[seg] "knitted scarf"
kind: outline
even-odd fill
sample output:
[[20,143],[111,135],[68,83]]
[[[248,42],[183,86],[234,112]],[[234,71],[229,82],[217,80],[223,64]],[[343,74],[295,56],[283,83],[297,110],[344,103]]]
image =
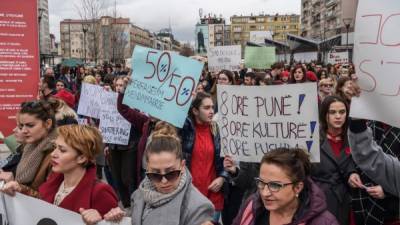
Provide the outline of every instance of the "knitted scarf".
[[152,208],[156,208],[167,203],[173,199],[177,194],[183,190],[188,180],[188,176],[187,175],[188,171],[186,170],[185,172],[181,174],[180,180],[177,189],[176,188],[173,192],[166,194],[162,194],[164,193],[157,192],[154,186],[151,182],[148,177],[145,177],[145,178],[139,187],[139,190],[141,193],[147,206],[151,207]]
[[52,151],[54,149],[54,145],[53,141],[58,136],[55,130],[51,132],[44,138],[40,142],[33,144],[26,144],[24,147],[21,159],[18,165],[16,172],[16,181],[23,184],[30,184],[34,179],[37,172],[38,171],[43,159],[48,151]]

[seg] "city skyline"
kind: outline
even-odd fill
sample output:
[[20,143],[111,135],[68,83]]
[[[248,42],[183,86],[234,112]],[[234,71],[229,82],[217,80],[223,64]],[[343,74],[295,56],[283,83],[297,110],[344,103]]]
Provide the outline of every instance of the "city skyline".
[[[172,0],[168,1],[162,0],[154,0],[150,1],[140,0],[116,0],[116,6],[117,16],[126,17],[130,18],[131,23],[154,32],[168,27],[170,23],[176,39],[185,42],[194,42],[194,33],[195,25],[199,20],[199,9],[203,9],[203,16],[210,14],[224,17],[228,24],[230,16],[237,15],[248,15],[252,14],[257,15],[262,13],[267,14],[300,14],[301,0],[287,0],[283,1],[275,0],[259,0],[239,1],[221,0],[217,2],[209,0]],[[60,38],[60,22],[64,19],[80,19],[77,7],[81,0],[62,1],[60,0],[49,0],[50,33],[54,33],[58,42]],[[107,0],[109,14],[111,16],[114,8],[114,0]]]

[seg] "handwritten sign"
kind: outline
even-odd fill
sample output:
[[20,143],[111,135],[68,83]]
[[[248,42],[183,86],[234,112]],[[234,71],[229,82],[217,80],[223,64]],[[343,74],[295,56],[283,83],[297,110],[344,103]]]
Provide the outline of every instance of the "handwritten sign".
[[276,61],[275,48],[276,47],[260,47],[246,46],[245,51],[245,67],[247,68],[260,69],[265,69],[270,68],[272,64]]
[[400,128],[399,109],[400,111],[400,78],[399,74],[400,64],[400,37],[397,31],[400,26],[400,5],[398,1],[390,0],[377,1],[371,0],[359,1],[356,18],[355,31],[355,39],[354,60],[355,66],[359,80],[359,84],[362,90],[361,96],[352,100],[350,116],[380,121]]
[[119,113],[117,109],[117,100],[118,94],[114,92],[103,91],[101,101],[102,108],[100,114],[100,122],[99,126],[105,143],[119,144],[124,145],[128,145],[129,139],[130,134],[131,124],[122,117]]
[[348,63],[348,52],[332,52],[328,54],[328,63],[333,64],[341,64]]
[[259,162],[264,154],[279,147],[299,147],[308,151],[311,156],[311,161],[315,162],[319,162],[319,136],[317,92],[317,87],[315,83],[308,83],[304,84],[294,84],[283,86],[256,87],[220,85],[217,87],[219,115],[218,123],[221,137],[221,155],[230,155],[241,161],[250,162]]
[[220,71],[224,69],[233,71],[234,70],[239,70],[241,59],[241,47],[240,45],[237,45],[233,46],[219,46],[210,48],[208,54],[208,66],[210,71],[216,71],[216,72]]
[[[4,208],[3,213],[0,209],[2,222],[2,224],[13,224],[17,225],[21,224],[44,225],[84,225],[81,215],[72,211],[67,210],[41,200],[17,193],[15,197],[12,197],[2,193],[0,193],[0,208]],[[118,224],[123,225],[130,225],[132,220],[128,217],[126,217]],[[110,225],[115,223],[105,222],[107,221],[102,221],[97,224],[102,225]],[[7,219],[8,223],[4,220]],[[6,215],[3,215],[4,211]]]
[[101,108],[101,93],[103,92],[103,88],[102,87],[98,85],[94,85],[86,83],[82,83],[81,93],[77,113],[80,115],[82,115],[90,117],[99,119],[100,117],[99,112],[100,114]]
[[197,85],[203,66],[203,64],[198,61],[181,56],[139,46],[136,46],[133,53],[133,66],[132,82],[126,89],[123,103],[131,107],[138,109],[155,117],[168,122],[177,127],[182,127],[186,118],[192,99],[192,93]]

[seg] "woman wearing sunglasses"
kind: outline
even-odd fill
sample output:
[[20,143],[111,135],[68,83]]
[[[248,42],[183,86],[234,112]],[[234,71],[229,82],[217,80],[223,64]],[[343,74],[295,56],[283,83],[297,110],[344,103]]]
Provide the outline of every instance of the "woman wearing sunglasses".
[[132,196],[132,225],[155,225],[159,224],[166,225],[199,225],[212,220],[212,216],[214,212],[211,202],[206,198],[193,186],[191,176],[185,165],[180,141],[176,133],[175,128],[166,124],[163,128],[154,132],[153,133],[145,151],[145,157],[147,165],[146,177]]
[[249,198],[242,207],[238,215],[232,225],[279,225],[283,224],[298,225],[337,225],[339,224],[333,215],[326,210],[326,206],[324,194],[309,177],[311,166],[308,155],[302,149],[290,149],[282,148],[267,153],[262,159],[258,178],[256,180],[258,191]]

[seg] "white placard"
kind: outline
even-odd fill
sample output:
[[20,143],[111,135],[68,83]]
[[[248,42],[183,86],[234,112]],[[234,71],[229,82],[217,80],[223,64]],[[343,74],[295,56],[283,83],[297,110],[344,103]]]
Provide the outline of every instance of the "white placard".
[[102,91],[101,106],[102,104],[100,115],[100,122],[99,126],[105,143],[119,144],[124,145],[128,145],[130,134],[131,124],[120,115],[117,109],[117,103],[118,93],[113,92]]
[[210,47],[208,53],[208,66],[210,71],[214,71],[216,72],[220,71],[224,69],[233,71],[235,70],[239,70],[240,66],[241,58],[241,47],[240,45],[236,45],[234,46],[222,46]]
[[218,99],[218,122],[221,138],[221,155],[230,155],[238,160],[248,162],[259,162],[264,154],[274,149],[281,147],[299,147],[306,150],[310,153],[312,162],[319,162],[320,158],[319,147],[319,132],[317,92],[317,87],[316,83],[307,83],[303,84],[294,84],[282,86],[240,86],[220,85],[217,87]]
[[[60,225],[84,225],[81,215],[72,211],[61,208],[54,205],[38,199],[34,198],[18,193],[13,197],[0,193],[0,197],[3,201],[0,201],[0,208],[3,207],[6,209],[6,215],[1,214],[2,218],[7,217],[10,225],[47,225],[51,224]],[[131,217],[125,217],[118,225],[131,225]],[[102,221],[97,224],[102,225],[110,225],[116,223],[111,223],[104,221]]]
[[327,62],[331,64],[344,64],[348,63],[348,52],[332,52],[328,54],[328,57]]
[[265,44],[265,39],[269,39],[272,40],[272,32],[270,31],[250,31],[250,42],[252,42],[258,44]]
[[400,65],[400,37],[397,30],[400,26],[400,6],[399,1],[393,0],[384,0],[380,1],[370,0],[359,1],[356,19],[355,32],[354,64],[358,76],[359,84],[362,90],[361,96],[352,100],[350,115],[353,117],[381,121],[393,126],[400,127],[400,119],[399,115],[400,105],[400,77],[399,73]]
[[94,85],[86,83],[82,83],[81,91],[77,114],[82,115],[90,117],[100,119],[101,101],[101,93],[103,92],[103,88],[102,87],[98,85]]

